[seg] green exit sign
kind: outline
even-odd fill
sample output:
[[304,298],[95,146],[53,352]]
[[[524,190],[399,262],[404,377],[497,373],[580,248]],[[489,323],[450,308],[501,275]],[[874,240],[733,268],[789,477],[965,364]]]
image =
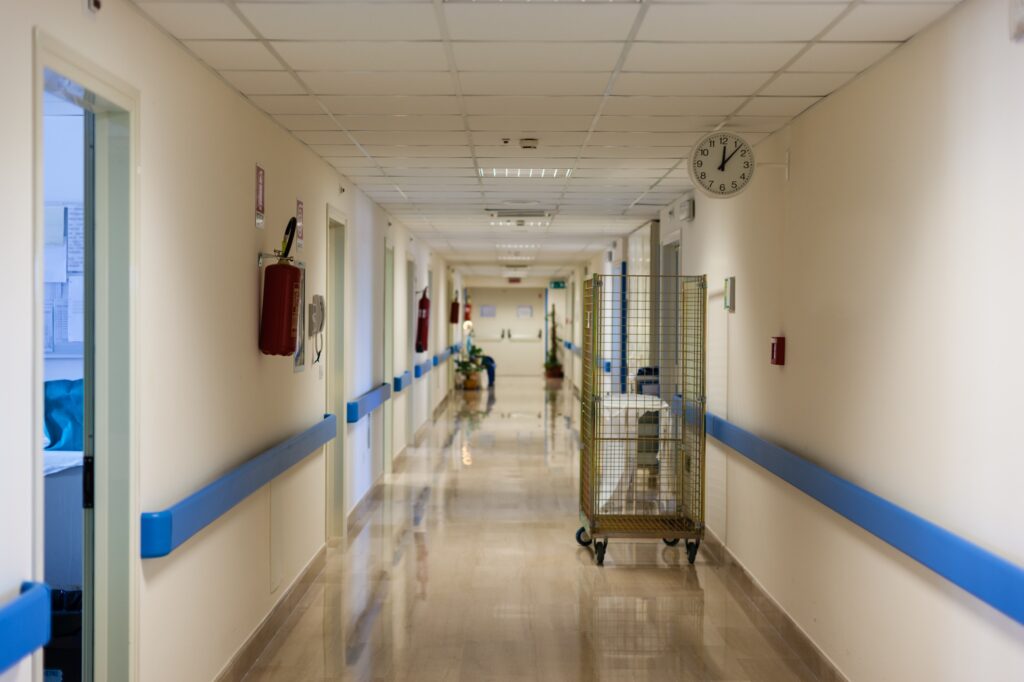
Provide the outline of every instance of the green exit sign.
[[564,280],[556,280],[550,282],[550,289],[566,289],[566,284]]

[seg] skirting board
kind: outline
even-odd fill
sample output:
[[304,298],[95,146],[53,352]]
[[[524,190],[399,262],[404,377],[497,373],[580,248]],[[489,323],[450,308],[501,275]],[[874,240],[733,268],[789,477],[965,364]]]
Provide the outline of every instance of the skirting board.
[[357,504],[353,508],[347,518],[347,536],[350,540],[358,535],[358,531],[362,526],[375,505],[383,498],[385,476],[382,474]]
[[431,423],[425,423],[418,429],[416,431],[413,438],[413,443],[414,447],[418,447],[422,442],[427,435],[431,427]]
[[701,552],[706,552],[712,560],[726,567],[729,577],[780,635],[793,649],[797,656],[817,678],[820,682],[849,682],[845,676],[788,614],[765,590],[747,570],[710,530],[705,530],[705,537],[701,544]]
[[434,409],[432,415],[432,421],[436,422],[443,413],[452,394],[450,390],[442,399]]
[[408,446],[404,446],[402,450],[393,457],[392,462],[392,473],[398,473],[404,470],[407,464],[408,452]]
[[315,579],[325,567],[326,547],[321,548],[246,641],[239,649],[216,678],[216,682],[240,682],[256,663],[272,639],[276,635]]

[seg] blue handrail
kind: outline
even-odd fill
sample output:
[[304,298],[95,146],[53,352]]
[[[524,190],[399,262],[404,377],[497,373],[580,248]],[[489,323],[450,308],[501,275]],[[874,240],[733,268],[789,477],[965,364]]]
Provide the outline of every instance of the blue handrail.
[[383,383],[346,404],[346,421],[350,424],[355,423],[379,407],[391,397],[391,385],[387,383]]
[[146,512],[141,515],[141,558],[153,558],[166,556],[201,530],[276,477],[337,436],[337,418],[329,413],[318,424],[254,457],[203,488],[166,509],[158,512]]
[[51,609],[49,587],[43,583],[25,582],[21,586],[20,595],[10,602],[0,607],[0,675],[24,658],[49,642],[51,633]]
[[1024,569],[933,523],[787,450],[746,431],[722,418],[709,413],[705,419],[707,434],[713,437],[857,525],[1016,621],[1024,625]]
[[433,365],[436,366],[444,362],[449,358],[452,353],[451,347],[445,349],[442,353],[438,354],[433,357]]
[[408,370],[394,377],[394,392],[397,393],[401,392],[411,384],[412,380],[412,373]]
[[429,358],[422,363],[421,363],[414,366],[414,375],[416,379],[420,378],[424,376],[431,371],[433,364],[434,364],[432,358]]
[[451,351],[453,354],[457,354],[461,352],[462,348],[462,343],[461,341],[454,344],[450,347]]

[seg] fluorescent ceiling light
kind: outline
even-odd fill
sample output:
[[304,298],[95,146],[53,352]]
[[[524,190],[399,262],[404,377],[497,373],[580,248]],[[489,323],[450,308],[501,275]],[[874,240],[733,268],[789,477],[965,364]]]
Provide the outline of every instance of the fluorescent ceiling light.
[[477,168],[480,177],[485,178],[552,179],[565,179],[571,177],[572,173],[572,169],[546,168],[490,168]]
[[493,227],[548,227],[550,224],[550,220],[503,219],[490,221],[490,225]]
[[531,261],[535,260],[536,256],[535,255],[517,254],[502,254],[498,256],[498,260],[505,261]]
[[496,244],[496,248],[501,249],[521,250],[526,249],[535,249],[539,248],[539,244],[532,243],[526,244],[500,243]]

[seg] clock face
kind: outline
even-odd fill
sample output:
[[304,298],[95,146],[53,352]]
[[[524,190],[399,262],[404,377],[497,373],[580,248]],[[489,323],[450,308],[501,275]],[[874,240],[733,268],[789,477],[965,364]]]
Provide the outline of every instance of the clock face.
[[727,131],[717,131],[709,134],[699,140],[692,150],[689,162],[689,170],[692,183],[706,194],[713,197],[729,197],[737,194],[746,188],[753,176],[755,167],[753,151],[749,144],[738,134]]

